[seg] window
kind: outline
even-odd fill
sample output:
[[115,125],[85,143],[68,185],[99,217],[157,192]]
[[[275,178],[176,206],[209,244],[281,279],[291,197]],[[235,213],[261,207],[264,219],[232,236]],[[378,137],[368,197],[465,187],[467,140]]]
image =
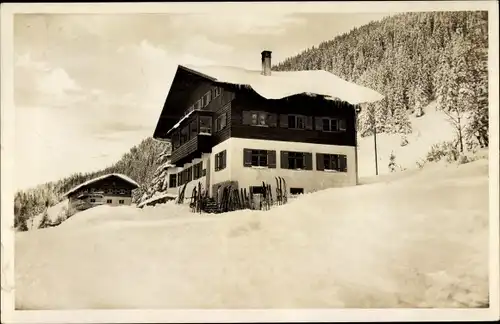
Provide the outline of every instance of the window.
[[200,110],[202,107],[203,103],[203,99],[199,99],[201,100],[196,101],[194,105],[194,110]]
[[202,178],[202,162],[198,162],[193,168],[193,177],[195,180],[200,178],[201,176]]
[[251,186],[250,188],[250,192],[253,194],[259,194],[263,195],[265,192],[264,188],[261,186]]
[[261,111],[242,111],[242,124],[245,125],[257,126],[266,127],[277,127],[277,114],[270,113]]
[[213,92],[212,99],[217,97],[221,94],[221,90],[223,90],[219,87],[215,87],[213,90]]
[[308,170],[312,170],[312,153],[302,152],[281,151],[281,169],[290,169],[294,170],[299,169]]
[[200,116],[200,134],[211,134],[212,126],[212,118],[209,116]]
[[198,124],[196,119],[190,123],[190,138],[195,138],[197,136],[198,132]]
[[295,115],[288,115],[288,128],[297,129],[305,129],[306,127],[306,120],[305,116]]
[[124,189],[120,189],[120,194],[124,195],[125,193],[126,195],[126,190]]
[[192,167],[190,167],[185,170],[184,169],[186,182],[188,182],[192,181],[192,177],[193,175],[192,171]]
[[276,168],[276,151],[272,150],[244,149],[244,167],[261,167]]
[[96,201],[96,200],[92,198],[93,199],[90,199],[91,204],[92,203],[95,203]]
[[119,200],[119,204],[124,204],[124,200]]
[[217,171],[225,169],[226,165],[226,150],[220,152],[215,155],[215,171]]
[[345,119],[327,118],[321,118],[321,130],[327,132],[331,132],[346,131],[346,123]]
[[107,194],[113,194],[113,189],[112,188],[108,188],[106,191]]
[[202,177],[206,176],[206,169],[203,169],[202,172]]
[[302,194],[304,193],[304,189],[302,188],[290,188],[290,194],[293,195],[297,195]]
[[347,172],[347,159],[346,155],[332,154],[319,154],[319,152],[316,156],[317,164],[317,170],[321,171],[324,170],[329,170],[341,172]]
[[177,149],[180,145],[180,135],[178,131],[176,131],[172,136],[172,140],[174,149]]
[[188,141],[189,133],[189,126],[190,125],[186,126],[181,129],[180,138],[180,146]]
[[211,91],[208,92],[203,96],[202,101],[202,107],[207,107],[210,102],[212,98]]
[[177,174],[178,178],[178,186],[182,186],[184,183],[184,173],[182,172],[180,172]]
[[251,119],[252,117],[252,122],[251,120],[252,125],[259,126],[266,126],[267,124],[267,113],[265,112],[252,112]]
[[107,199],[107,203],[110,204],[112,203],[112,199]]
[[169,188],[173,188],[177,187],[176,183],[177,178],[177,174],[170,174],[169,177]]
[[216,122],[216,131],[219,131],[225,128],[226,126],[227,119],[227,115],[228,114],[224,113],[217,117]]

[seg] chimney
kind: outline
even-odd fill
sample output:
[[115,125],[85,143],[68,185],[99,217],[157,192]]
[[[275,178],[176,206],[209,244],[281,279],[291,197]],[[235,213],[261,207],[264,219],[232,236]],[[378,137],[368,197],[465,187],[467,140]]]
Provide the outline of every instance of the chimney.
[[262,70],[261,74],[265,76],[270,76],[271,74],[271,54],[272,52],[267,50],[265,50],[261,52],[262,57]]

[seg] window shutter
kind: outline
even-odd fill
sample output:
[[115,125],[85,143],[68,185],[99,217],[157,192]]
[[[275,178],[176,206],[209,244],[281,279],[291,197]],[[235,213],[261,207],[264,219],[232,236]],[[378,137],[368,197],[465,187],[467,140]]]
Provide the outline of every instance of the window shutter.
[[252,164],[252,153],[250,149],[244,149],[243,155],[244,154],[243,158],[244,166],[246,167],[250,167]]
[[325,169],[324,162],[324,154],[318,153],[316,155],[316,169],[319,171],[323,171]]
[[268,117],[267,124],[271,127],[277,127],[277,114],[275,114],[269,113],[267,119]]
[[215,171],[218,171],[220,167],[219,157],[220,155],[218,152],[215,156]]
[[345,131],[346,129],[346,120],[344,119],[339,119],[338,123],[338,127],[340,131]]
[[276,151],[272,150],[268,150],[267,152],[268,168],[276,168]]
[[288,169],[288,152],[286,151],[281,151],[280,162],[281,168],[284,169]]
[[314,129],[313,128],[313,117],[311,116],[306,116],[305,119],[305,129],[310,130]]
[[346,172],[347,172],[347,162],[346,155],[339,155],[339,171]]
[[226,166],[227,154],[226,155],[227,151],[225,149],[222,153],[222,168],[223,170]]
[[243,125],[251,125],[252,123],[252,113],[249,111],[243,111],[242,114],[242,121]]
[[288,115],[284,114],[280,114],[279,117],[280,115],[280,127],[284,128],[288,128]]
[[313,170],[312,165],[312,153],[304,153],[304,165],[306,170]]
[[314,118],[315,122],[315,129],[317,130],[321,130],[323,129],[322,122],[322,118],[320,117],[316,117]]

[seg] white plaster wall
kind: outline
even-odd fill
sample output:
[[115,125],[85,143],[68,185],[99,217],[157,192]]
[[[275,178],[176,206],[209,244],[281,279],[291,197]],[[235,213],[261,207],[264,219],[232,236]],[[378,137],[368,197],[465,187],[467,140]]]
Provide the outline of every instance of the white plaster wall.
[[[167,178],[172,174],[176,174],[187,168],[188,168],[202,161],[202,169],[207,167],[207,161],[210,157],[210,154],[203,154],[201,160],[200,158],[196,159],[189,163],[185,163],[183,167],[172,168],[167,171]],[[206,176],[189,182],[186,187],[185,194],[185,198],[190,198],[192,194],[194,187],[198,187],[198,183],[201,183],[202,190],[205,190],[207,186]],[[178,186],[174,188],[168,188],[166,193],[174,194],[178,194],[180,189],[185,185],[181,185],[183,186]],[[208,173],[210,170],[205,171]]]
[[[231,180],[231,169],[234,151],[232,148],[233,141],[229,139],[217,145],[212,148],[212,152],[210,155],[210,182],[209,195],[213,196],[212,190],[212,186],[215,184],[226,181]],[[215,171],[215,155],[225,150],[226,150],[226,168],[222,170]],[[209,172],[209,170],[206,171]]]
[[[333,187],[351,186],[356,184],[356,174],[355,147],[303,143],[279,141],[232,138],[221,144],[228,150],[227,170],[216,172],[221,174],[214,183],[227,180],[238,181],[240,188],[247,188],[250,186],[261,185],[263,181],[271,185],[274,194],[276,186],[275,176],[281,176],[286,180],[288,191],[290,187],[304,188],[305,193],[328,188]],[[243,148],[253,149],[276,150],[276,168],[266,168],[244,167],[243,162]],[[281,169],[280,151],[289,151],[308,152],[312,153],[312,160],[313,170],[295,170]],[[337,154],[343,154],[347,156],[347,172],[338,172],[316,171],[316,153]]]
[[[131,205],[132,203],[132,198],[130,197],[112,196],[104,195],[103,199],[102,200],[103,203],[109,206],[116,206]],[[111,204],[107,203],[108,198],[109,199],[113,200]],[[119,204],[119,200],[124,200],[124,204]]]

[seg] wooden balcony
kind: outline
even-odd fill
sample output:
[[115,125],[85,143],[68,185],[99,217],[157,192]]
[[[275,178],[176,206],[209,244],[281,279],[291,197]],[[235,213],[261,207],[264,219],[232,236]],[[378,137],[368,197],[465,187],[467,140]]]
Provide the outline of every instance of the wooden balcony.
[[175,166],[181,167],[185,164],[196,158],[201,158],[202,153],[210,153],[212,145],[212,136],[209,134],[198,134],[197,136],[191,139],[176,149],[172,151],[171,158],[171,163],[177,165]]

